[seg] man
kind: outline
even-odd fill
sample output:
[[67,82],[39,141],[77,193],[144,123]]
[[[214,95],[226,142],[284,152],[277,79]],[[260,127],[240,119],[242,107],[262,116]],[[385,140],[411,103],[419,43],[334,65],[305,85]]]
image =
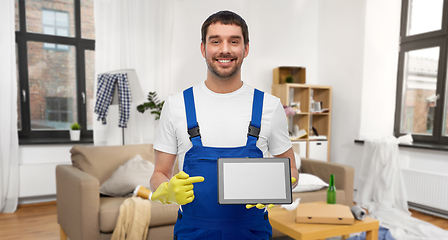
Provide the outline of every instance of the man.
[[[279,99],[259,91],[245,84],[241,78],[241,67],[243,60],[249,54],[249,37],[247,25],[239,15],[229,11],[222,11],[212,15],[203,23],[202,34],[201,51],[208,67],[207,78],[204,82],[168,98],[163,107],[154,148],[156,149],[155,168],[151,181],[151,187],[154,192],[150,200],[165,203],[176,203],[181,205],[174,231],[174,239],[272,239],[272,231],[264,205],[219,205],[217,199],[217,158],[266,157],[268,152],[276,157],[290,157],[292,177],[298,179],[294,156],[288,134],[286,116]],[[180,173],[172,177],[176,156],[178,156]]]

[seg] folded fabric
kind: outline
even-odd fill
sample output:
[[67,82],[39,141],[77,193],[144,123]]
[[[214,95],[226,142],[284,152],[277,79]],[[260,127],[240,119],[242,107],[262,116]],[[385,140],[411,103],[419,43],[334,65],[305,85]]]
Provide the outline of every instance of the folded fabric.
[[113,233],[111,240],[138,240],[136,239],[145,240],[147,237],[148,229],[150,224],[151,216],[151,201],[140,198],[135,196],[125,200],[120,207],[119,214],[116,226]]
[[296,209],[300,202],[300,198],[296,198],[298,199],[295,199],[293,203],[289,204],[285,204],[281,205],[281,208],[283,208],[287,210],[288,211],[292,211]]

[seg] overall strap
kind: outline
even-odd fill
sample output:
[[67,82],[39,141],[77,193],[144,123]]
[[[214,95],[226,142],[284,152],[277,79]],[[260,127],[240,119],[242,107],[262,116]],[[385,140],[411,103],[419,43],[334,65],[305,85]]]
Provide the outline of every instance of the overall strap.
[[252,118],[249,126],[248,133],[247,145],[251,144],[255,146],[258,139],[261,128],[261,124],[262,114],[264,95],[264,92],[261,91],[257,89],[254,89],[254,93],[252,111]]
[[193,91],[193,87],[190,87],[183,92],[186,115],[187,120],[188,134],[190,135],[190,139],[193,144],[193,145],[197,145],[202,146],[202,143],[199,128],[197,121],[195,107]]

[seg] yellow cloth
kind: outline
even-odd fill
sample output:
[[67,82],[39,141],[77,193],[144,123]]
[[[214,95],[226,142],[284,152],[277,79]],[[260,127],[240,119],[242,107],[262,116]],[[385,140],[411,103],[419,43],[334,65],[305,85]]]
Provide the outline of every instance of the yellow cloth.
[[151,217],[151,202],[147,200],[134,196],[125,200],[120,207],[118,220],[112,236],[111,240],[146,240]]

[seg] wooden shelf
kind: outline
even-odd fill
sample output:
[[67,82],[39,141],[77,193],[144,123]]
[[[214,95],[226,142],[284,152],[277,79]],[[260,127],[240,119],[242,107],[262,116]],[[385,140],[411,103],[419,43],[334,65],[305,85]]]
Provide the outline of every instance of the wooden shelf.
[[[326,141],[328,145],[327,154],[327,162],[330,158],[331,127],[332,87],[326,86],[305,84],[305,69],[301,67],[280,67],[273,70],[273,84],[271,88],[272,95],[279,97],[283,105],[290,106],[294,103],[299,103],[301,112],[288,117],[289,130],[291,133],[296,125],[307,132],[307,135],[297,140],[292,140],[293,143],[299,142],[301,143],[306,142],[306,157],[310,157],[310,141],[314,142],[319,141]],[[311,97],[314,102],[321,102],[321,109],[329,109],[325,112],[311,112]],[[326,136],[328,139],[310,139],[310,135],[313,136],[314,134],[310,127],[314,127],[319,135]],[[295,73],[294,77],[294,83],[284,83],[283,78],[290,73]]]

